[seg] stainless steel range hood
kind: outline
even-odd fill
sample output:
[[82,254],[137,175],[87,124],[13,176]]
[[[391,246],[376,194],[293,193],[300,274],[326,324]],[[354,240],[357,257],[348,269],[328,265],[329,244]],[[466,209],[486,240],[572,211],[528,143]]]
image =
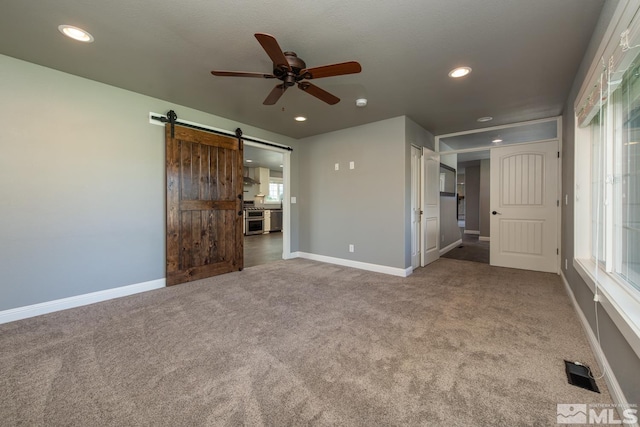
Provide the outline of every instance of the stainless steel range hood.
[[246,167],[244,171],[245,173],[243,177],[243,184],[246,185],[251,185],[260,184],[260,182],[250,177],[249,176],[250,170],[247,168]]
[[252,178],[251,178],[247,176],[243,177],[243,184],[246,185],[251,185],[260,184],[260,183]]

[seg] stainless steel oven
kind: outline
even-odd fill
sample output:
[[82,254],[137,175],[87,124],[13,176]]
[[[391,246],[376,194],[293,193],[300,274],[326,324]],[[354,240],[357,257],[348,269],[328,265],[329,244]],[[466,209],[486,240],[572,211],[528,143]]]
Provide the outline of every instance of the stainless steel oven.
[[245,234],[248,235],[263,234],[264,230],[264,210],[260,208],[245,208]]

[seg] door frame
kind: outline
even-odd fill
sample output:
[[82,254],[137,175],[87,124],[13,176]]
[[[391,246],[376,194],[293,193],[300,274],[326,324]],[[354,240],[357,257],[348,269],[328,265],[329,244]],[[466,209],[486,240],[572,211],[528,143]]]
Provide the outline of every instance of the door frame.
[[[284,194],[283,209],[283,259],[289,259],[294,258],[291,252],[291,156],[291,151],[282,144],[254,136],[243,135],[256,141],[261,141],[266,144],[262,144],[244,139],[243,140],[243,146],[250,146],[273,151],[281,152],[284,154],[283,173]],[[187,120],[180,118],[179,121],[186,124],[193,125],[210,130],[230,134],[229,130]],[[167,118],[166,114],[151,112],[150,110],[149,115],[149,123],[164,128],[165,124],[159,120],[155,120],[154,117],[162,117]],[[277,148],[279,144],[283,148]]]
[[[563,247],[562,246],[562,214],[563,206],[568,205],[568,195],[562,198],[562,180],[563,182],[562,169],[563,137],[562,128],[562,116],[557,116],[548,118],[521,122],[476,129],[465,131],[435,136],[435,149],[436,153],[440,154],[440,139],[449,137],[473,134],[499,130],[534,124],[553,121],[556,121],[556,138],[541,140],[522,142],[524,143],[509,144],[509,146],[527,145],[531,144],[554,141],[558,141],[558,150],[559,154],[557,163],[558,173],[558,180],[556,188],[557,198],[559,201],[559,207],[557,210],[557,222],[558,226],[557,241],[557,246],[559,254],[558,259],[557,272],[559,275],[561,271]],[[491,144],[484,146],[465,149],[446,151],[445,154],[459,154],[490,150],[497,147]]]
[[[291,251],[291,165],[291,151],[286,149],[269,146],[250,141],[244,140],[244,145],[269,151],[273,151],[283,154],[283,182],[284,188],[283,205],[283,225],[282,229],[283,247],[282,259],[289,259],[293,258]],[[251,137],[255,139],[259,138]]]
[[[424,170],[423,151],[422,147],[411,144],[411,208],[411,265],[413,269],[424,266],[424,257],[422,253],[423,246],[422,241],[422,227],[424,208],[424,204],[422,195],[424,187]],[[414,239],[418,239],[415,245],[416,255],[414,255]],[[415,220],[418,210],[420,216],[417,221]],[[414,156],[418,158],[417,163],[413,161]],[[417,229],[413,228],[415,223]],[[418,258],[414,261],[414,256]]]

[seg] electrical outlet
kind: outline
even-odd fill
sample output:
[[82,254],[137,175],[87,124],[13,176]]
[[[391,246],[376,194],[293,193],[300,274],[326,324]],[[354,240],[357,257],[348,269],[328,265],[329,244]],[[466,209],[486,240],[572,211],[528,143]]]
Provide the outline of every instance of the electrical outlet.
[[353,253],[354,251],[355,253],[355,249],[353,244],[349,244],[349,252]]
[[337,172],[339,169],[339,163],[335,163],[334,167]]
[[350,169],[355,169],[355,163],[354,161],[350,161],[349,166]]
[[569,269],[568,268],[568,261],[565,257],[565,270]]

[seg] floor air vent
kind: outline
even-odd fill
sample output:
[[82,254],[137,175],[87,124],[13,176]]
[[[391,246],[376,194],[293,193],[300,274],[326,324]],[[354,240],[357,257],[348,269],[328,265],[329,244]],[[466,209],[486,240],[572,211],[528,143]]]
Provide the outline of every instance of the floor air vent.
[[565,367],[568,383],[594,392],[600,393],[595,381],[591,376],[591,371],[588,366],[583,365],[572,362],[565,360]]

